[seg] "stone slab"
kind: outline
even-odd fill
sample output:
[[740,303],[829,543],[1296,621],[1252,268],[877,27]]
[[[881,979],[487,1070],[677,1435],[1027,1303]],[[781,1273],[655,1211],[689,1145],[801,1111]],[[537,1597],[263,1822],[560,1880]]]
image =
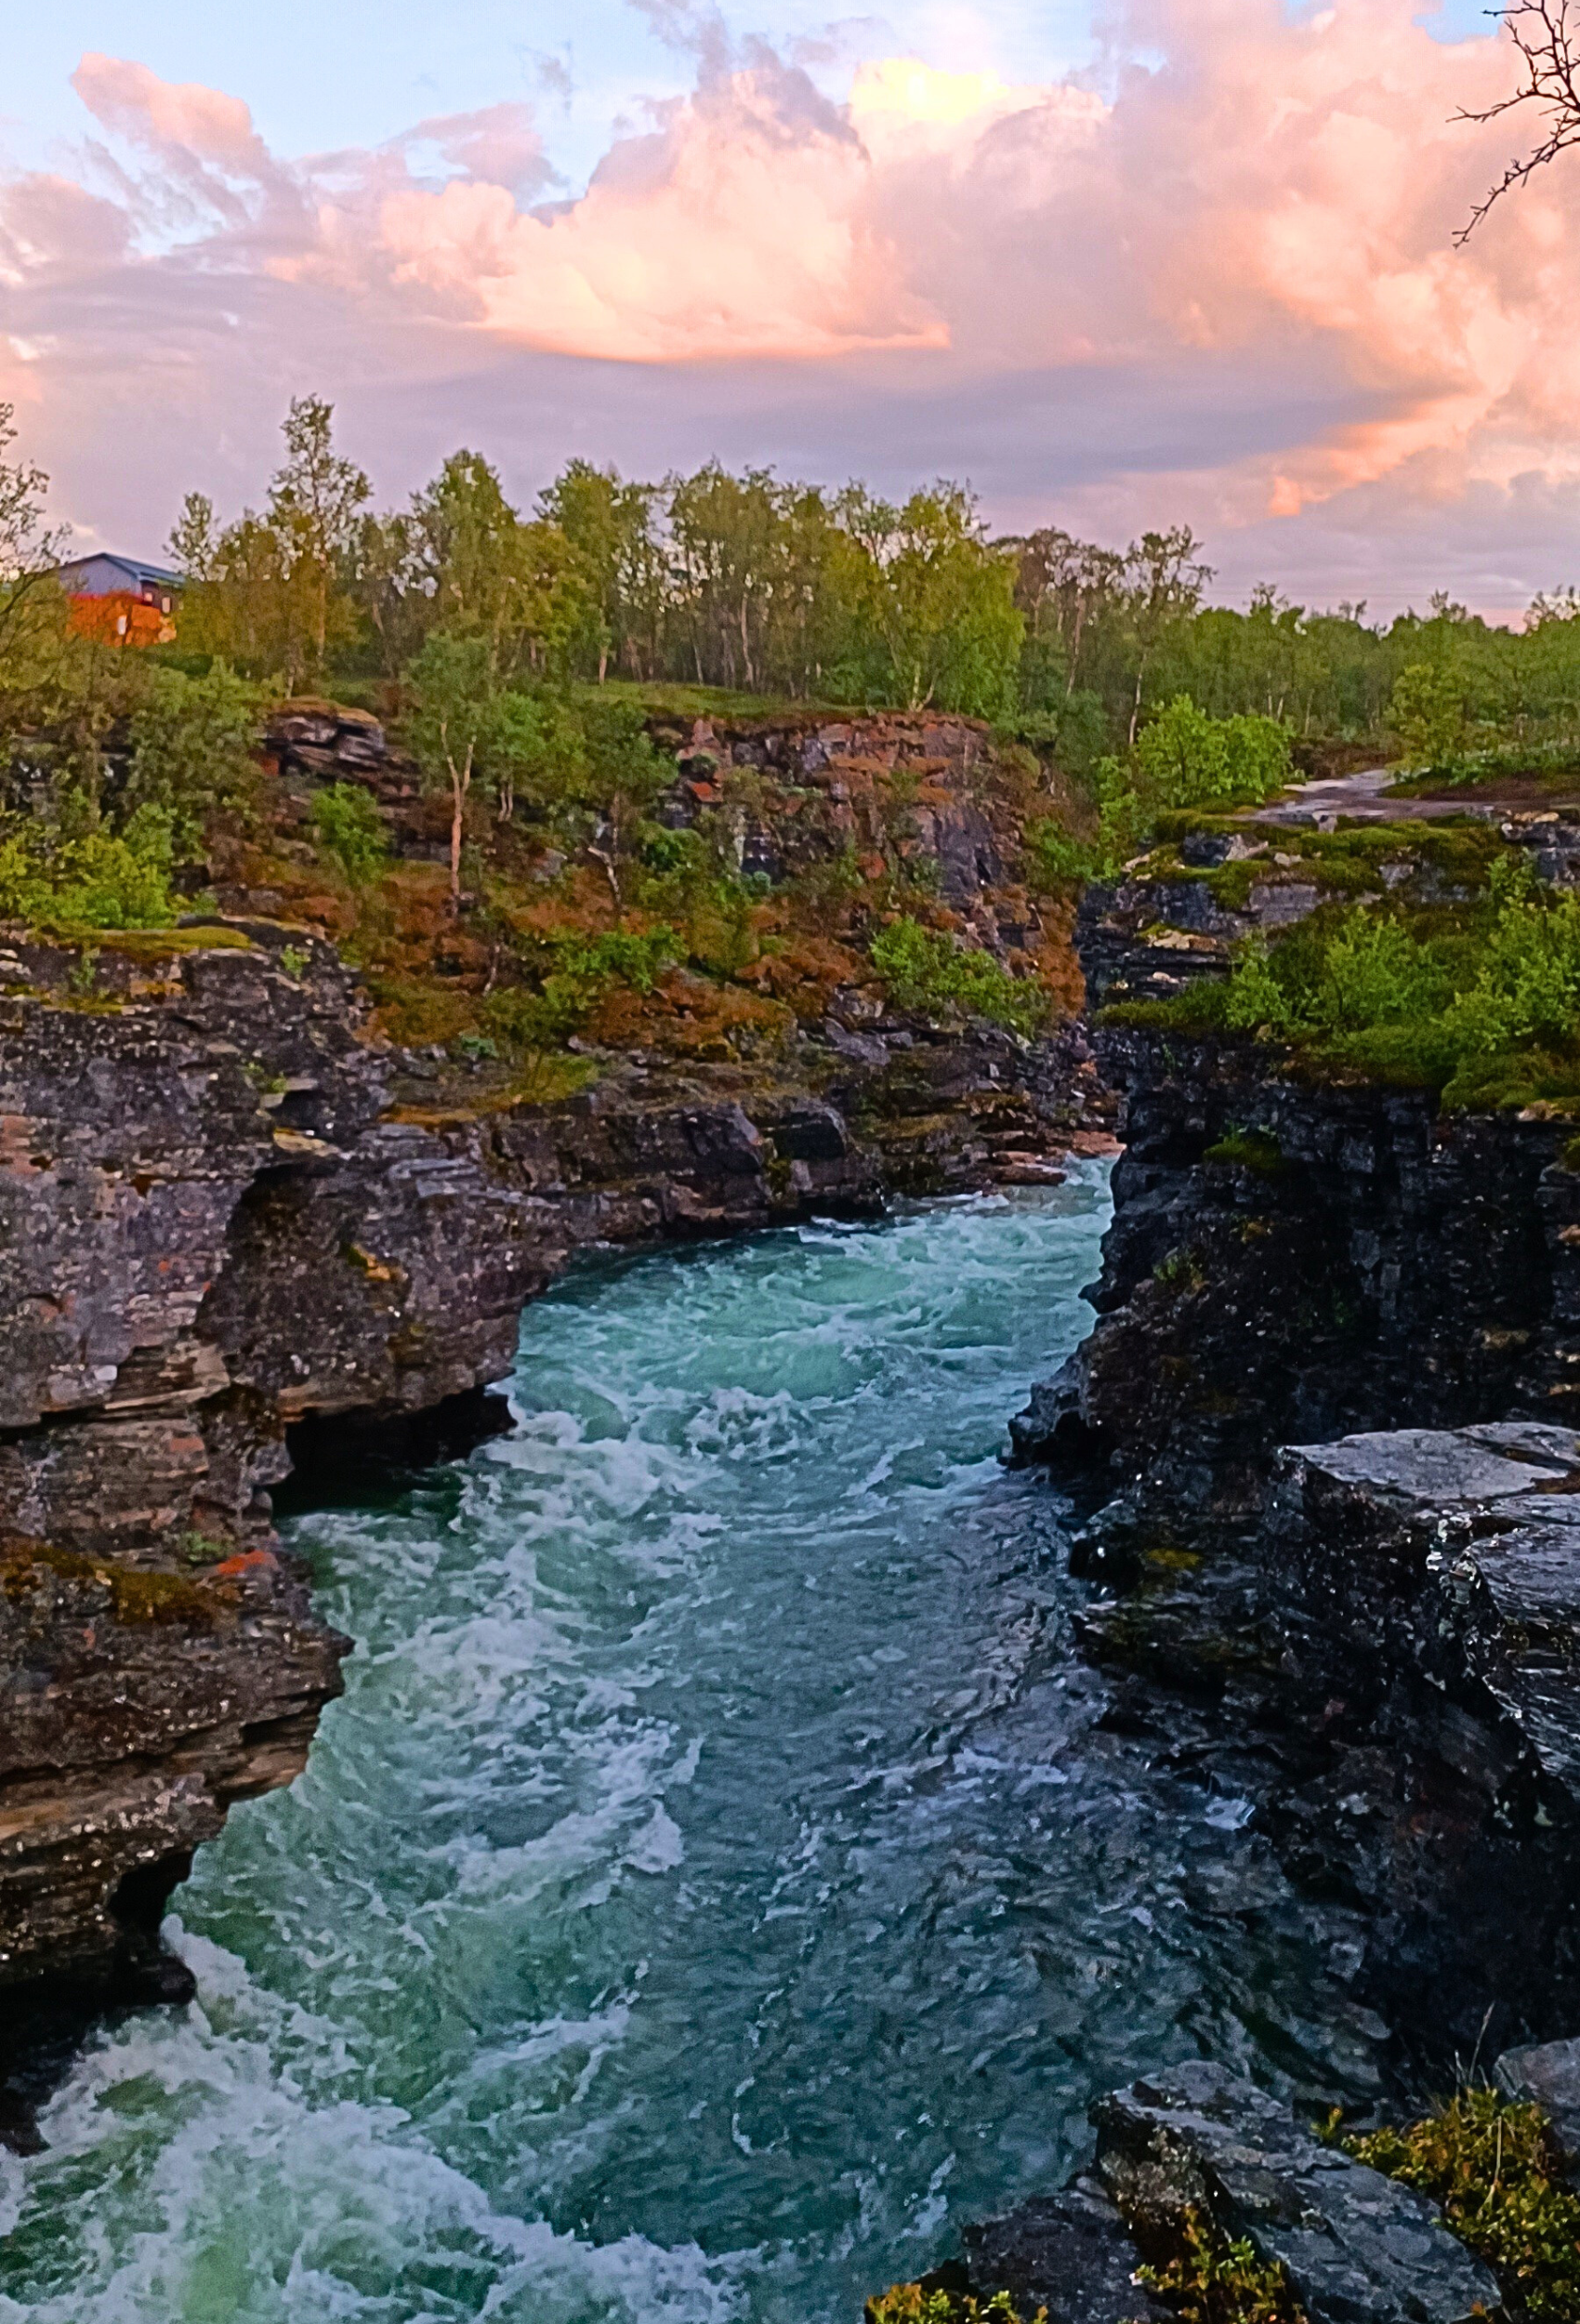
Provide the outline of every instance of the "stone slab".
[[1572,2170],[1580,2165],[1580,2041],[1579,2038],[1508,2050],[1497,2059],[1493,2074],[1498,2086],[1511,2096],[1534,2103],[1549,2116],[1559,2144]]
[[1282,2263],[1312,2324],[1462,2324],[1500,2307],[1500,2290],[1488,2269],[1448,2231],[1435,2204],[1321,2142],[1297,2125],[1288,2106],[1214,2064],[1195,2061],[1109,2095],[1095,2106],[1100,2173],[1111,2197],[1136,2225],[1177,2229],[1189,2211],[1206,2211],[1228,2234],[1246,2237],[1263,2257]]
[[1371,1488],[1418,1504],[1486,1503],[1530,1492],[1536,1482],[1562,1482],[1567,1470],[1508,1459],[1476,1441],[1469,1432],[1407,1429],[1351,1435],[1328,1444],[1299,1445],[1289,1448],[1313,1471],[1340,1484]]

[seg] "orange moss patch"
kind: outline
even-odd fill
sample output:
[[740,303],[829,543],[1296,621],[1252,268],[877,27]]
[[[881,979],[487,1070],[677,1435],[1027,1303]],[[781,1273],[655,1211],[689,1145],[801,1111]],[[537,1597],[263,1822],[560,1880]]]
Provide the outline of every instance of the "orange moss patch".
[[212,1598],[196,1583],[180,1577],[79,1555],[33,1539],[13,1538],[0,1546],[0,1588],[12,1601],[22,1598],[37,1586],[36,1576],[41,1568],[66,1581],[99,1584],[108,1590],[114,1619],[125,1624],[186,1622],[199,1626],[211,1625],[216,1609]]
[[814,935],[793,935],[784,941],[783,948],[761,958],[752,970],[753,982],[776,999],[785,1002],[802,1023],[817,1022],[826,1015],[835,993],[841,985],[859,984],[870,975],[870,966],[862,955],[834,939]]
[[587,1037],[598,1045],[616,1049],[649,1049],[698,1062],[728,1062],[779,1047],[794,1023],[793,1012],[784,1006],[737,986],[722,985],[681,969],[669,970],[647,995],[622,985],[612,987],[600,1000],[586,1025]]

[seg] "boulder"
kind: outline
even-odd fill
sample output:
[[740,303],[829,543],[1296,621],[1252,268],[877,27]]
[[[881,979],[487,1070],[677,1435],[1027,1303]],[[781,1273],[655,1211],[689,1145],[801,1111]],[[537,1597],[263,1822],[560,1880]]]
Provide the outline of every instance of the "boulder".
[[1286,2105],[1212,2063],[1195,2061],[1104,2097],[1094,2109],[1101,2179],[1142,2242],[1177,2240],[1189,2213],[1205,2213],[1228,2235],[1248,2239],[1261,2257],[1283,2265],[1311,2324],[1460,2324],[1500,2309],[1501,2292],[1490,2271],[1447,2229],[1436,2206],[1416,2192],[1369,2169],[1299,2128]]
[[1056,2195],[1031,2199],[1002,2217],[966,2227],[963,2238],[969,2278],[981,2299],[1007,2291],[1022,2317],[1030,2317],[1045,2307],[1049,2324],[1152,2324],[1167,2314],[1133,2280],[1140,2255],[1120,2214],[1095,2182],[1085,2177]]
[[1510,2050],[1497,2059],[1494,2080],[1508,2095],[1538,2105],[1550,2119],[1557,2143],[1572,2172],[1580,2165],[1580,2037]]

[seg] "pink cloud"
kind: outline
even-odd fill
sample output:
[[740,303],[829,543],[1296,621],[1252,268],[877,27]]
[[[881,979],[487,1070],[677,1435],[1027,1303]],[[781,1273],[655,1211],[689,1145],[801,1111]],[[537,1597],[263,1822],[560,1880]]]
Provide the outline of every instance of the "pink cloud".
[[[1061,513],[1112,524],[1185,514],[1214,534],[1292,539],[1331,504],[1442,510],[1473,494],[1530,514],[1532,478],[1565,495],[1580,439],[1580,166],[1549,170],[1457,249],[1452,236],[1502,164],[1510,135],[1453,121],[1507,89],[1511,63],[1503,42],[1435,43],[1413,21],[1418,0],[1344,0],[1294,21],[1278,0],[1140,0],[1123,27],[1126,52],[1106,102],[1077,83],[1014,86],[898,57],[862,66],[839,107],[758,44],[743,59],[706,49],[694,92],[612,148],[579,199],[542,205],[549,167],[522,107],[422,125],[383,152],[287,164],[267,152],[241,100],[104,57],[85,58],[74,83],[102,129],[141,158],[135,176],[99,148],[103,190],[27,178],[0,191],[0,394],[49,378],[63,472],[75,463],[81,378],[121,363],[170,402],[241,442],[281,380],[322,382],[371,411],[437,376],[468,383],[455,397],[512,440],[567,365],[593,365],[614,440],[586,443],[584,395],[538,463],[575,447],[630,458],[632,429],[664,465],[712,409],[722,450],[758,414],[771,431],[744,453],[831,473],[862,466],[865,442],[915,468],[970,470],[1008,514]],[[162,246],[145,230],[163,191],[206,222]],[[418,174],[419,152],[441,155],[449,177]]]
[[166,154],[181,152],[243,176],[264,178],[273,174],[268,151],[253,128],[250,111],[242,100],[197,84],[173,84],[163,81],[143,64],[90,52],[84,56],[71,82],[83,102],[105,128],[138,144]]

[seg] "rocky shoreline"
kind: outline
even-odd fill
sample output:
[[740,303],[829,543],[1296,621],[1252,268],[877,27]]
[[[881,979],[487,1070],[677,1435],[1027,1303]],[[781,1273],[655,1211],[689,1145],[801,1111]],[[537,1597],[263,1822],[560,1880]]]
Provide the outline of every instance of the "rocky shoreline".
[[[1252,1827],[1296,1885],[1355,1916],[1354,1998],[1376,2013],[1406,2088],[1441,2091],[1495,2064],[1497,2087],[1541,2108],[1571,2180],[1580,2165],[1580,1435],[1572,1425],[1580,1387],[1580,1155],[1561,1117],[1442,1115],[1427,1092],[1308,1075],[1272,1043],[1153,1023],[1134,1008],[1095,1021],[1101,1069],[1121,1092],[1121,1157],[1092,1334],[1011,1424],[1016,1459],[1048,1465],[1090,1512],[1073,1541],[1072,1570],[1094,1585],[1076,1633],[1113,1687],[1109,1719],[1182,1776],[1252,1802]],[[1110,2095],[1095,2106],[1096,2174],[966,2235],[966,2260],[932,2280],[947,2291],[1006,2291],[1055,2324],[1113,2324],[1154,2312],[1132,2277],[1139,2261],[1178,2253],[1192,2218],[1276,2265],[1310,2324],[1446,2323],[1503,2309],[1504,2291],[1423,2198],[1321,2143],[1279,2101],[1201,2061]],[[1095,1000],[1164,997],[1222,970],[1235,938],[1318,905],[1291,879],[1235,914],[1217,909],[1204,885],[1147,879],[1087,895],[1079,944]],[[1573,877],[1547,845],[1544,877]]]

